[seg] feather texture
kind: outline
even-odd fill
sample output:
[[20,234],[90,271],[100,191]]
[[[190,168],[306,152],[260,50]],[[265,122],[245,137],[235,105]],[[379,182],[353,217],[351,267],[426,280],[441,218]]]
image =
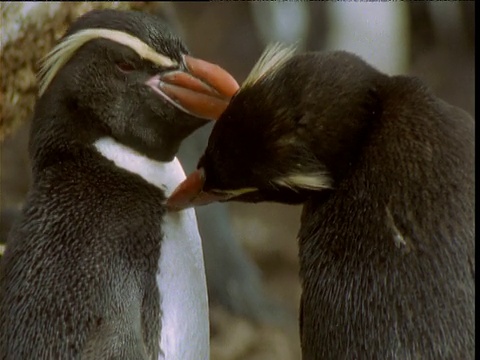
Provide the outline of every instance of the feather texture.
[[79,48],[88,42],[95,39],[101,38],[110,40],[126,46],[130,48],[138,54],[141,58],[146,59],[162,67],[172,67],[178,64],[176,61],[159,53],[138,38],[122,31],[100,28],[96,29],[88,29],[82,30],[69,36],[58,44],[46,57],[43,62],[39,75],[40,79],[40,88],[39,95],[41,96],[61,68],[69,61]]
[[287,46],[280,43],[271,43],[264,51],[260,58],[254,66],[241,87],[241,89],[253,86],[257,82],[278,70],[282,65],[294,56],[296,49],[294,45]]

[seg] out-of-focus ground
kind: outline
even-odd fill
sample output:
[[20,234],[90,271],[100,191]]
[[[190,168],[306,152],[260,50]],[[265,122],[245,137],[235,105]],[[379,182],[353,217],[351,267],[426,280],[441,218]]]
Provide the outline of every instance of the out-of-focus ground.
[[[289,14],[277,15],[277,32],[273,26],[262,27],[273,12],[268,9],[251,11],[256,3],[238,2],[190,3],[180,2],[168,5],[170,11],[175,11],[182,35],[194,55],[220,64],[234,75],[239,82],[244,79],[260,54],[268,39],[286,37],[281,34],[281,29],[291,29],[309,23],[302,35],[305,48],[311,50],[340,47],[341,43],[335,44],[332,29],[348,30],[349,23],[339,21],[331,7],[336,3],[310,2],[307,7],[296,13],[297,22],[288,22]],[[402,72],[419,76],[443,99],[464,109],[474,116],[474,1],[453,5],[448,2],[411,2],[403,5],[403,32],[396,35],[398,56],[406,59],[398,65],[406,67]],[[229,207],[232,217],[234,234],[261,269],[266,291],[296,315],[301,291],[297,274],[298,268],[296,240],[301,208],[297,206],[286,206],[271,204],[248,205],[232,203]],[[297,324],[291,321],[282,326],[255,324],[243,318],[231,315],[219,306],[212,306],[211,312],[212,348],[211,360],[256,359],[291,360],[300,358]],[[29,121],[25,118],[14,126],[14,130],[4,138],[1,150],[1,180],[0,197],[2,206],[20,204],[30,184],[27,151]],[[387,31],[388,22],[373,29],[381,33]],[[369,50],[367,41],[363,50],[368,58]],[[0,64],[3,83],[5,68]],[[5,97],[1,93],[0,102],[5,102]],[[388,16],[383,12],[378,16]]]

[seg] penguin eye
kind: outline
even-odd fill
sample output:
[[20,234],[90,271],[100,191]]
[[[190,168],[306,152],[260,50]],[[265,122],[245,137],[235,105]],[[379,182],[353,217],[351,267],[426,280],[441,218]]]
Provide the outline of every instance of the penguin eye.
[[121,71],[125,73],[128,73],[133,71],[136,69],[134,65],[131,63],[125,61],[121,61],[116,63],[117,68]]

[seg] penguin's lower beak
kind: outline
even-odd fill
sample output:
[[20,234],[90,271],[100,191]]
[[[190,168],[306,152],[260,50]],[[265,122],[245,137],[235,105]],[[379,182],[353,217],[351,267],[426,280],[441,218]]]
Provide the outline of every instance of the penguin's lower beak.
[[179,70],[168,71],[150,78],[145,84],[149,86],[156,92],[179,109],[194,116],[210,120],[217,120],[229,104],[231,97],[235,94],[239,87],[235,79],[226,71],[219,66],[208,62],[185,55],[184,58],[185,71]]
[[169,210],[173,211],[177,211],[196,206],[206,205],[210,203],[220,201],[220,202],[229,200],[247,193],[257,191],[257,188],[249,188],[225,191],[212,190],[208,191],[204,191],[205,177],[202,167],[191,174],[178,186],[167,200],[166,205]]
[[205,205],[209,203],[222,200],[225,196],[220,195],[220,196],[204,191],[203,188],[205,181],[204,171],[200,168],[191,174],[178,186],[167,200],[166,206],[169,210],[178,211],[187,208],[195,206]]

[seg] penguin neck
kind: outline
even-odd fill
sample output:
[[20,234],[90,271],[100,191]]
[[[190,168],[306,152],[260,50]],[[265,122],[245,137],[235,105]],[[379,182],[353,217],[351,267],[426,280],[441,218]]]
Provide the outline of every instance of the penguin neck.
[[[159,342],[161,353],[159,359],[209,359],[209,332],[208,301],[202,247],[194,210],[187,209],[179,212],[168,212],[163,216],[161,229],[162,233],[161,255],[158,261],[158,270],[156,276],[157,288],[159,292],[161,315],[161,332]],[[147,182],[162,190],[167,197],[171,194],[178,184],[185,179],[185,174],[179,161],[175,158],[169,162],[160,162],[147,157],[109,137],[101,137],[92,144],[102,156],[113,162],[116,167],[123,169],[142,178]]]
[[170,162],[162,162],[154,160],[138,152],[131,148],[120,143],[109,137],[101,137],[92,144],[100,154],[115,164],[115,166],[137,175],[144,179],[147,182],[161,189],[167,197],[171,194],[177,185],[186,177],[181,164],[175,156]]
[[[134,130],[118,133],[103,121],[93,112],[87,109],[80,108],[76,102],[70,101],[57,92],[48,91],[36,102],[34,118],[32,122],[30,142],[29,147],[34,166],[34,172],[38,172],[45,168],[55,164],[58,159],[72,159],[81,153],[92,152],[92,144],[106,137],[114,138],[118,144],[125,145],[121,150],[118,146],[115,150],[118,154],[124,152],[128,149],[128,153],[142,155],[147,159],[155,160],[159,163],[170,163],[174,160],[181,142],[195,128],[186,130],[178,129],[166,119],[158,119],[157,127],[145,132],[143,136],[136,136]],[[163,128],[159,128],[160,124],[164,124]],[[171,134],[164,137],[163,134]]]

